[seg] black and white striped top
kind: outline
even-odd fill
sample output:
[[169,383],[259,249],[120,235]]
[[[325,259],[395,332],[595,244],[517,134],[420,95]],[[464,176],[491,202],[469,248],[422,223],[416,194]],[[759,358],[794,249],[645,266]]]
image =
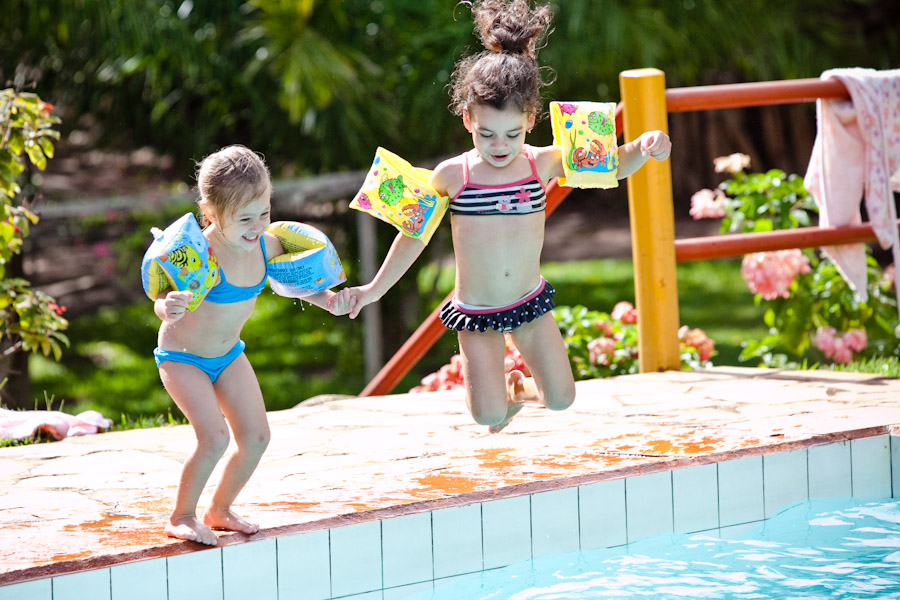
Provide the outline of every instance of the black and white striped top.
[[537,173],[535,162],[529,147],[525,145],[524,149],[531,165],[533,176],[508,184],[494,185],[469,183],[468,153],[464,163],[464,185],[460,192],[450,200],[449,207],[451,214],[484,215],[513,214],[527,214],[545,210],[546,202],[546,194],[544,186]]

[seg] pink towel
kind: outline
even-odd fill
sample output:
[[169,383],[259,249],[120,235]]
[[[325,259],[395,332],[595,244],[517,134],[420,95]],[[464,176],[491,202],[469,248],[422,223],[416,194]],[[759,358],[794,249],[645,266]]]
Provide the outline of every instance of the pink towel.
[[[897,225],[897,213],[892,191],[900,191],[900,70],[878,71],[870,69],[850,68],[828,70],[821,74],[822,79],[836,78],[847,87],[852,100],[822,99],[817,100],[818,132],[804,182],[820,209],[820,226],[841,226],[861,223],[860,202],[864,194],[868,217],[882,249],[892,248],[894,262],[900,270],[900,237]],[[867,300],[867,274],[863,244],[853,244],[823,248],[862,301]]]
[[105,430],[112,426],[112,420],[105,418],[98,411],[85,411],[76,416],[57,411],[30,410],[26,411],[10,410],[0,408],[0,439],[20,440],[32,437],[39,430],[44,431],[57,440],[67,437],[82,435],[93,434],[101,430]]

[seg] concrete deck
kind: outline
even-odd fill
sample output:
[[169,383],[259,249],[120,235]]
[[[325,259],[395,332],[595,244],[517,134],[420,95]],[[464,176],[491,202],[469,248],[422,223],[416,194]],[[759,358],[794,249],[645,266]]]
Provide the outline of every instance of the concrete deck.
[[[657,471],[886,433],[900,421],[900,379],[860,374],[719,367],[699,372],[667,372],[579,382],[575,406],[558,414],[528,405],[501,434],[491,435],[471,421],[460,392],[394,395],[374,398],[318,397],[289,410],[269,413],[273,440],[256,473],[238,499],[235,510],[263,526],[253,537],[232,533],[219,536],[221,546],[282,535]],[[94,435],[57,442],[0,449],[0,585],[197,550],[199,545],[167,538],[161,531],[172,505],[181,463],[195,442],[189,425]],[[211,484],[201,499],[201,509],[209,500]]]

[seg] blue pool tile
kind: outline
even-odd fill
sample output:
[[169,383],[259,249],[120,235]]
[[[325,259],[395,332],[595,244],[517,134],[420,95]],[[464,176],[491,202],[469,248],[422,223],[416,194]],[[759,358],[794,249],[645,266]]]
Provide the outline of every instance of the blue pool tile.
[[887,434],[873,437],[851,440],[852,495],[857,498],[866,499],[886,498],[891,496],[891,475],[889,439]]
[[763,523],[763,521],[756,521],[754,522],[749,522],[736,525],[719,528],[719,537],[724,540],[735,539],[742,535],[751,529]]
[[627,534],[629,543],[664,532],[672,532],[674,528],[672,475],[670,471],[632,477],[625,479],[626,518]]
[[223,566],[224,600],[245,600],[251,598],[255,600],[278,600],[276,539],[265,540],[223,547]]
[[221,548],[213,548],[188,553],[167,558],[168,587],[169,600],[223,600],[223,591],[222,552]]
[[404,600],[408,598],[414,597],[418,599],[424,598],[428,593],[433,591],[434,586],[432,581],[429,581],[392,588],[387,588],[383,590],[383,600]]
[[529,495],[482,503],[484,558],[484,569],[490,569],[504,566],[531,558],[530,497]]
[[109,569],[99,569],[79,573],[54,577],[52,583],[54,600],[110,600],[110,574]]
[[753,456],[740,459],[718,463],[719,501],[719,515],[720,527],[724,528],[734,525],[762,520],[764,516],[764,506],[762,456]]
[[808,476],[809,496],[813,498],[836,497],[848,497],[852,495],[851,449],[849,440],[820,446],[813,446],[808,449]]
[[347,596],[335,597],[341,600],[383,600],[383,592],[380,590],[359,594],[355,594]]
[[672,471],[674,531],[680,533],[690,533],[718,528],[718,489],[717,468],[715,464],[706,464]]
[[532,555],[536,557],[545,554],[570,552],[579,549],[578,488],[573,487],[533,494],[531,500],[532,536]]
[[278,538],[276,539],[279,598],[289,598],[293,600],[326,600],[331,598],[331,574],[329,539],[329,530],[323,530]]
[[793,503],[809,499],[807,461],[807,449],[763,455],[764,493],[764,501],[765,517],[769,518]]
[[623,545],[627,543],[625,490],[625,479],[619,479],[596,483],[579,487],[579,505],[580,541],[582,549],[602,548]]
[[382,523],[383,584],[386,588],[433,580],[434,575],[432,552],[432,531],[431,512],[422,513],[385,519]]
[[[168,596],[167,585],[167,567],[165,558],[155,559],[110,567],[111,593],[112,600],[167,600]],[[136,587],[135,582],[141,582]]]
[[892,497],[900,497],[900,436],[892,435],[890,437],[891,458],[892,472]]
[[331,529],[331,580],[332,594],[336,597],[362,593],[382,589],[381,521],[374,521]]
[[440,578],[481,571],[483,567],[482,544],[482,508],[481,503],[438,510],[432,512],[434,573],[435,578]]
[[0,586],[0,600],[52,600],[52,587],[51,578],[44,579],[5,586]]

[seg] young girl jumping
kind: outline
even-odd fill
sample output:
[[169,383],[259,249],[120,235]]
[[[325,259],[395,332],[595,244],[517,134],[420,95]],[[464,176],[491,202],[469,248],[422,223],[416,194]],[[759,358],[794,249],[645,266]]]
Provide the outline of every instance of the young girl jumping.
[[[536,58],[536,45],[548,32],[552,14],[548,6],[531,7],[528,0],[483,0],[474,2],[472,9],[478,35],[487,50],[458,62],[451,81],[452,109],[472,136],[474,149],[438,164],[428,183],[439,193],[450,197],[451,228],[456,264],[455,297],[440,310],[443,325],[457,331],[468,407],[474,419],[495,434],[506,426],[527,400],[535,400],[551,410],[564,410],[574,402],[575,385],[562,336],[552,315],[554,288],[540,275],[540,256],[544,240],[546,183],[563,174],[561,152],[558,146],[532,147],[525,144],[525,134],[531,130],[541,109],[540,89],[544,84]],[[425,247],[419,240],[398,233],[380,270],[369,284],[351,289],[351,319],[366,305],[381,298],[409,268]],[[668,158],[672,146],[666,133],[652,130],[619,148],[618,179],[625,178],[641,167],[649,157],[661,161]],[[508,332],[534,377],[526,379],[521,371],[511,370],[504,380],[505,332]]]
[[[164,386],[194,428],[198,446],[185,462],[180,479],[175,506],[165,530],[169,536],[215,546],[218,539],[211,529],[223,529],[252,534],[260,529],[231,511],[232,503],[257,466],[270,438],[264,402],[255,373],[243,351],[245,346],[239,336],[268,277],[267,259],[284,253],[280,241],[265,231],[269,224],[271,184],[268,170],[261,157],[243,146],[229,146],[205,158],[198,169],[199,207],[202,214],[203,234],[219,263],[218,281],[193,312],[186,309],[194,294],[190,291],[173,291],[156,299],[153,310],[162,321],[154,354]],[[202,522],[196,516],[197,503],[205,484],[229,445],[229,424],[238,449],[229,458]],[[329,290],[304,299],[337,315],[349,312],[349,296],[346,288],[337,294]]]

